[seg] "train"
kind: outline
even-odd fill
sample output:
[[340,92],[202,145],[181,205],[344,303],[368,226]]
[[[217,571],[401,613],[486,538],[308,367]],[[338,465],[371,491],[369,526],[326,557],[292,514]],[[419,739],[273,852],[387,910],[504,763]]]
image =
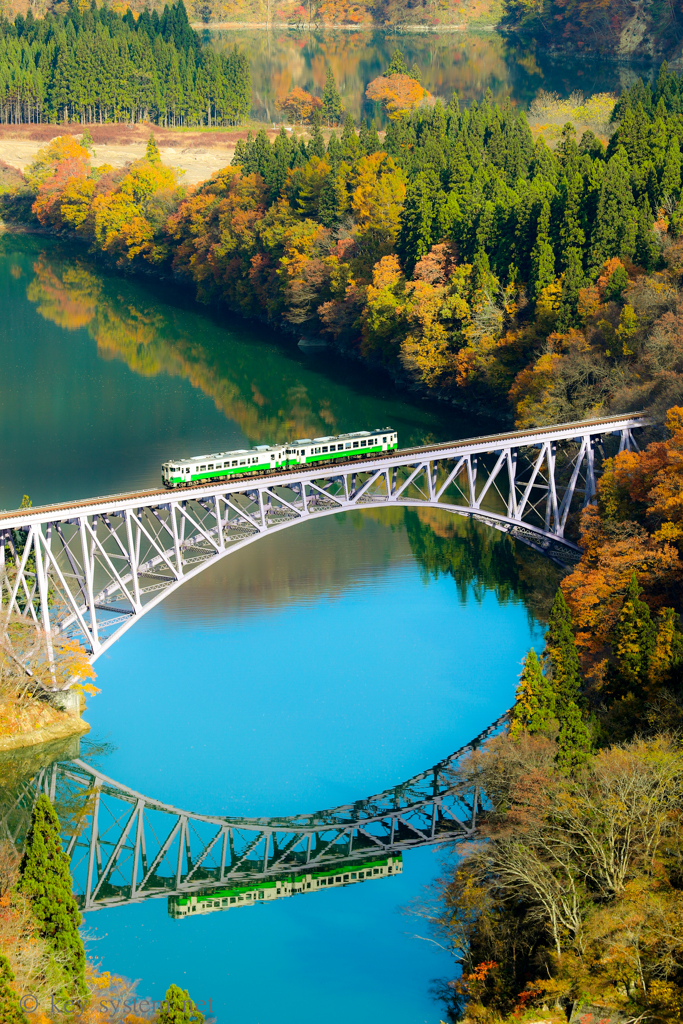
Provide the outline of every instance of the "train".
[[203,913],[258,905],[260,901],[269,901],[302,893],[313,893],[332,886],[340,887],[365,881],[395,876],[403,872],[402,854],[398,853],[392,856],[369,857],[359,862],[343,861],[330,867],[307,870],[303,869],[276,877],[266,878],[222,888],[216,887],[195,893],[169,896],[168,903],[169,916],[175,919],[182,919],[196,913]]
[[397,432],[389,427],[380,429],[366,430],[325,437],[299,439],[280,445],[260,445],[252,448],[195,456],[189,459],[172,459],[162,464],[162,485],[167,488],[181,488],[200,483],[229,479],[297,468],[317,464],[325,465],[358,460],[397,449]]

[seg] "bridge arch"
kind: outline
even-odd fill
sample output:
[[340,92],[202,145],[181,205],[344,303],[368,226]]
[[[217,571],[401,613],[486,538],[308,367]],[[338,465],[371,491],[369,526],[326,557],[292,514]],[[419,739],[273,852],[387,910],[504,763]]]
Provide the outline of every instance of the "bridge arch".
[[51,637],[58,634],[76,638],[85,645],[93,662],[130,628],[170,594],[214,563],[267,535],[316,518],[356,509],[384,507],[434,508],[478,520],[507,533],[563,564],[577,558],[580,549],[567,533],[578,510],[593,500],[602,463],[609,454],[637,446],[632,433],[648,422],[639,413],[392,452],[371,459],[212,483],[180,491],[153,490],[0,513],[0,590],[5,611],[29,617]]

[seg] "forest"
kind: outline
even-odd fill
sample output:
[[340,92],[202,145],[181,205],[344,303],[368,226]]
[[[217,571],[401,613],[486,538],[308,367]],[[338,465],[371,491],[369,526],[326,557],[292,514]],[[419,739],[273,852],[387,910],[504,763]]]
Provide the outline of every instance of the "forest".
[[565,1021],[570,1013],[595,1013],[612,1020],[678,1021],[683,1003],[683,926],[682,873],[683,754],[681,750],[683,641],[678,612],[681,586],[683,407],[672,407],[666,418],[666,439],[652,441],[641,452],[624,452],[607,461],[596,501],[582,513],[581,561],[562,581],[550,611],[542,657],[531,649],[524,664],[508,729],[471,756],[461,770],[463,782],[479,786],[486,803],[483,843],[469,846],[434,887],[431,900],[412,909],[429,920],[463,968],[461,976],[436,985],[451,1020],[488,1021],[507,1019]]
[[48,13],[45,18],[35,19],[30,8],[25,18],[18,14],[12,23],[0,17],[0,122],[13,124],[73,121],[83,124],[107,121],[143,121],[165,126],[240,124],[248,117],[251,103],[250,63],[236,47],[227,54],[215,54],[211,48],[202,48],[197,33],[190,28],[183,0],[165,7],[161,16],[146,9],[136,21],[129,8],[123,16],[108,6],[98,7],[94,1],[82,13],[77,5],[64,15]]
[[[325,138],[320,125],[344,118],[332,73],[308,140],[283,129],[271,144],[264,130],[238,143],[233,163],[193,190],[184,188],[173,169],[162,165],[152,138],[145,159],[125,168],[94,167],[88,147],[68,136],[53,141],[27,170],[25,184],[2,199],[5,218],[25,214],[50,229],[87,238],[94,253],[128,271],[143,264],[192,283],[199,298],[305,335],[322,333],[335,347],[388,370],[396,379],[472,408],[495,407],[522,427],[641,407],[663,412],[681,399],[681,161],[683,80],[663,64],[653,87],[639,81],[617,101],[607,147],[589,130],[577,142],[572,125],[566,125],[554,150],[532,135],[524,113],[486,97],[462,110],[455,95],[446,107],[431,99],[410,110],[395,110],[382,140],[374,126],[355,128],[349,116]],[[397,54],[382,81],[415,86]]]

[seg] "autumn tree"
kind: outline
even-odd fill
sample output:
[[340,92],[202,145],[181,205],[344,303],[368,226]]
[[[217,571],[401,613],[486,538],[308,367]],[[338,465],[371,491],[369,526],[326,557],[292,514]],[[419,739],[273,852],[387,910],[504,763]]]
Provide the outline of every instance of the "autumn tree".
[[523,728],[531,735],[551,729],[556,725],[555,712],[556,697],[551,682],[543,673],[542,666],[533,647],[527,654],[516,695],[516,702],[512,713],[511,735],[516,736]]
[[11,984],[14,980],[14,976],[7,958],[0,953],[0,1023],[5,1024],[28,1024],[28,1020],[22,1008],[18,997]]

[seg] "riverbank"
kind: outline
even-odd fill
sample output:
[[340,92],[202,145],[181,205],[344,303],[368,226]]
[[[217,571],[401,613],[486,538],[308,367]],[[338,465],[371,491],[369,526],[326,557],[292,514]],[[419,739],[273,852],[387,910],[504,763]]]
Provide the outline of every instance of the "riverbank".
[[85,704],[82,698],[78,709],[63,710],[45,702],[35,701],[27,705],[20,705],[11,701],[5,701],[0,707],[0,752],[12,751],[81,736],[90,730],[90,725],[80,717]]
[[274,32],[279,31],[286,31],[294,33],[313,32],[331,32],[338,31],[347,32],[378,31],[403,35],[418,34],[439,34],[458,33],[467,31],[495,32],[500,26],[496,23],[467,22],[432,25],[405,23],[390,24],[373,22],[350,23],[342,22],[286,23],[267,22],[224,21],[220,22],[194,22],[190,26],[197,31],[246,31],[250,30]]

